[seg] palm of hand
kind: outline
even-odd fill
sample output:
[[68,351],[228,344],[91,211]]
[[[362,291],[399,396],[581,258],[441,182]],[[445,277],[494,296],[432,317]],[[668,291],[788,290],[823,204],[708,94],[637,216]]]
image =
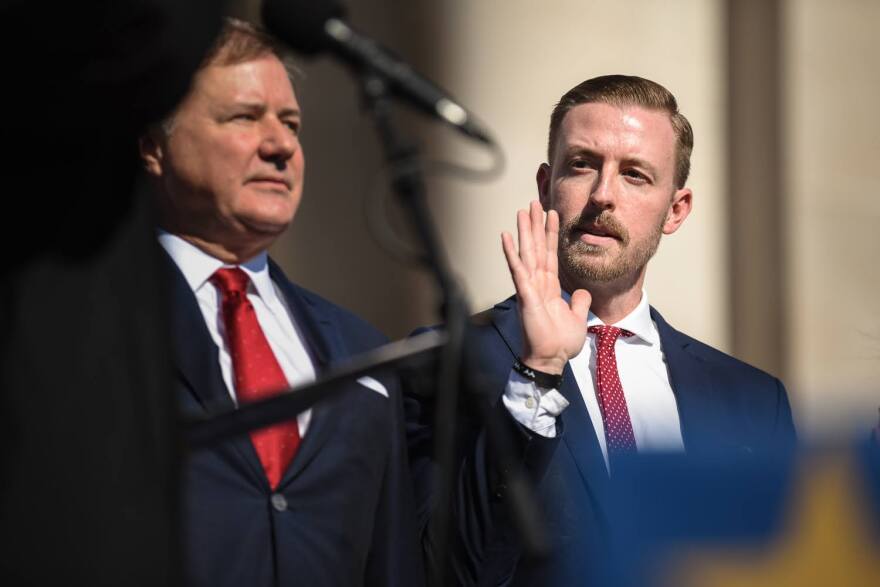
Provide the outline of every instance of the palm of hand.
[[502,237],[504,250],[517,292],[524,334],[523,362],[536,369],[560,374],[566,362],[581,351],[586,337],[587,329],[586,320],[590,302],[590,294],[584,290],[573,291],[570,305],[562,296],[557,267],[558,217],[553,210],[548,213],[546,223],[542,222],[543,213],[538,203],[533,201],[529,213],[522,211],[518,212],[519,253],[514,249],[511,235],[505,233]]

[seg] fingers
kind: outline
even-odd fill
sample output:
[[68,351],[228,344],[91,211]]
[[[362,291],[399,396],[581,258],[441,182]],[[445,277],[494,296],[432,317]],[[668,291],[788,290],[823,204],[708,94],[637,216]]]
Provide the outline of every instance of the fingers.
[[535,263],[536,269],[542,272],[546,267],[546,256],[545,252],[546,246],[545,226],[543,209],[538,201],[531,201],[529,212],[534,249]]
[[570,306],[573,313],[581,320],[586,323],[591,302],[591,295],[587,290],[579,289],[572,293]]
[[553,275],[558,275],[558,250],[559,228],[559,218],[556,210],[550,210],[547,215],[546,228],[546,270]]
[[517,223],[519,247],[519,256],[529,273],[534,273],[536,266],[536,257],[534,249],[534,244],[532,222],[530,215],[526,210],[519,210],[517,213]]
[[[517,217],[518,250],[514,247],[513,238],[509,233],[502,233],[502,245],[511,275],[518,293],[523,301],[527,298],[531,299],[535,296],[541,296],[547,283],[544,276],[545,272],[549,270],[555,275],[557,269],[556,250],[558,239],[558,215],[554,212],[548,215],[545,222],[543,209],[538,201],[531,201],[528,210],[518,210]],[[558,284],[556,288],[558,296]]]
[[516,291],[522,301],[531,301],[532,291],[529,285],[529,272],[521,260],[514,246],[512,237],[508,232],[503,232],[501,236],[502,238],[502,246]]
[[502,247],[512,276],[516,281],[516,273],[524,271],[524,269],[514,246],[512,236],[507,232],[502,232],[501,236],[502,240]]
[[505,231],[502,235],[502,245],[517,295],[521,303],[525,306],[529,306],[536,303],[535,293],[530,280],[531,275],[528,269],[522,261],[513,244],[513,237]]

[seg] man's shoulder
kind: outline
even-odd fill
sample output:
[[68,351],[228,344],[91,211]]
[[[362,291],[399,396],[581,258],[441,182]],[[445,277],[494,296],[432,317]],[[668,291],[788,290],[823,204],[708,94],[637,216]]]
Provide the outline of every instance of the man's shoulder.
[[300,297],[320,314],[325,315],[332,316],[343,323],[355,325],[364,329],[378,332],[378,330],[365,320],[353,312],[311,290],[293,282],[289,282],[290,286],[295,290]]
[[[487,328],[497,329],[497,323],[508,317],[518,319],[515,311],[516,307],[516,299],[514,295],[498,303],[491,307],[470,316],[470,324],[473,331],[479,332]],[[444,324],[435,324],[428,326],[421,326],[412,332],[413,336],[424,332],[442,329]]]
[[761,369],[750,364],[678,330],[668,324],[656,309],[652,307],[651,314],[660,332],[661,342],[664,346],[664,352],[669,352],[667,346],[672,345],[684,349],[689,355],[702,362],[714,371],[732,374],[736,373],[739,378],[777,382],[777,378]]
[[288,279],[276,264],[272,261],[272,272],[273,278],[288,298],[293,297],[296,301],[300,301],[313,316],[320,320],[330,322],[339,329],[341,333],[347,336],[355,335],[367,342],[369,346],[377,346],[387,342],[387,337],[371,324],[351,311],[296,283]]
[[477,313],[472,316],[472,321],[475,326],[482,327],[496,325],[510,319],[518,320],[517,307],[517,300],[515,295],[512,295],[507,298],[482,311]]
[[519,315],[516,309],[516,297],[512,296],[472,316],[469,340],[472,350],[489,363],[497,363],[503,367],[505,374],[512,363],[511,356],[516,356],[521,352],[522,342],[522,335]]
[[[668,323],[656,309],[651,306],[651,317],[656,323],[663,345],[674,345],[687,351],[689,355],[717,369],[734,371],[757,378],[776,378],[762,370],[676,329]],[[511,296],[476,314],[471,318],[477,332],[484,335],[506,331],[513,335],[519,327],[519,319],[516,295]]]
[[662,348],[672,381],[682,386],[677,389],[680,400],[691,407],[680,407],[685,414],[691,414],[687,420],[693,434],[701,435],[709,447],[722,446],[744,446],[756,449],[760,447],[787,450],[794,446],[796,438],[790,405],[784,385],[777,377],[674,329],[652,308],[651,313],[660,333]]

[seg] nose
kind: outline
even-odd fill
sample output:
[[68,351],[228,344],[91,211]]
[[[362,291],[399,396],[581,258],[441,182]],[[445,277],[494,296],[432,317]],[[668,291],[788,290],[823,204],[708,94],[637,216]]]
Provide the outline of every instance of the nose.
[[591,189],[589,201],[592,206],[602,210],[606,209],[613,210],[616,205],[617,197],[617,184],[614,180],[615,174],[607,165],[602,167]]
[[263,127],[263,135],[259,151],[261,158],[278,163],[283,163],[290,159],[296,152],[299,147],[298,139],[294,131],[281,120],[269,118],[265,121]]

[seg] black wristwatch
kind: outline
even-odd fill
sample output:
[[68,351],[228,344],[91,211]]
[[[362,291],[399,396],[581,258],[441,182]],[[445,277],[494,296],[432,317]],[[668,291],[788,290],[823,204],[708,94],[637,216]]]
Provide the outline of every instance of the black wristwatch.
[[539,387],[547,389],[559,389],[563,381],[563,374],[556,375],[540,371],[527,366],[518,358],[514,362],[512,369],[527,379],[531,380]]

